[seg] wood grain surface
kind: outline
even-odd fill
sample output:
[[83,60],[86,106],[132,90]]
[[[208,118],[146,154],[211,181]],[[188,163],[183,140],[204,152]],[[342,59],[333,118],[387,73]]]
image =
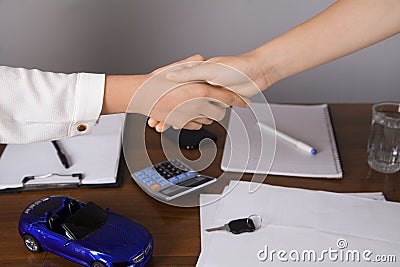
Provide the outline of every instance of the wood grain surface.
[[[109,188],[87,189],[87,188],[0,194],[1,211],[0,216],[0,266],[27,267],[69,267],[80,266],[50,253],[33,254],[26,249],[18,233],[18,222],[20,214],[28,204],[40,198],[51,195],[67,195],[82,201],[93,201],[101,206],[106,207],[143,225],[150,231],[154,238],[154,254],[148,266],[195,266],[200,250],[200,241],[199,208],[181,208],[168,205],[157,201],[147,195],[131,180],[129,172],[125,165],[122,186],[115,188]],[[330,104],[330,109],[332,121],[344,173],[343,179],[327,179],[301,178],[278,176],[268,176],[265,183],[289,187],[324,190],[339,192],[371,192],[382,191],[388,200],[400,202],[400,173],[388,175],[373,171],[368,167],[366,150],[371,118],[371,104]],[[225,136],[224,130],[215,123],[207,128],[218,136],[217,146],[218,150],[216,158],[212,165],[206,169],[205,173],[218,177],[221,173],[220,164]],[[146,129],[146,142],[149,154],[155,163],[164,159],[160,144],[160,135],[152,130]],[[189,158],[198,156],[198,151],[186,151]],[[4,148],[4,145],[0,145],[0,154]],[[246,175],[243,179],[247,179],[251,176]]]

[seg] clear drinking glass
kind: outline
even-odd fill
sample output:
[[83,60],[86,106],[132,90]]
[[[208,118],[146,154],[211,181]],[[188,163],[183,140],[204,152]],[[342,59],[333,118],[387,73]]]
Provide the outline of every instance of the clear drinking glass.
[[379,172],[386,173],[394,173],[400,170],[400,103],[392,102],[384,102],[373,105],[372,110],[372,117],[371,130],[368,143],[368,163],[371,168]]

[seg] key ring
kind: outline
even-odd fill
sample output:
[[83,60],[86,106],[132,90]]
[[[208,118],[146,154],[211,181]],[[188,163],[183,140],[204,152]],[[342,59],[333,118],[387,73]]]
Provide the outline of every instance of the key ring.
[[[247,219],[247,224],[250,225],[249,220],[251,220],[255,226],[256,227],[255,230],[260,229],[262,225],[262,218],[261,216],[256,214],[254,214],[250,215]],[[254,224],[254,220],[251,218],[258,218],[260,223],[259,223],[258,227]]]

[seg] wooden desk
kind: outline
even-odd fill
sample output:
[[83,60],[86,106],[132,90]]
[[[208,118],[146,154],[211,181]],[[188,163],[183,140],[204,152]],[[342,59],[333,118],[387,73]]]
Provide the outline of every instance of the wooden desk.
[[[153,257],[148,266],[194,266],[200,253],[199,208],[177,208],[159,202],[146,195],[130,178],[129,173],[126,169],[122,187],[116,188],[90,189],[72,189],[53,191],[47,191],[27,192],[15,194],[0,194],[1,211],[0,216],[0,266],[27,267],[33,266],[62,267],[79,266],[50,253],[33,254],[27,251],[17,231],[19,216],[27,205],[37,199],[50,195],[68,195],[83,201],[91,200],[146,226],[153,235],[155,242],[155,248]],[[383,191],[388,200],[400,202],[400,173],[385,175],[371,170],[367,164],[366,149],[371,117],[371,104],[335,104],[329,106],[344,173],[343,179],[337,180],[286,177],[276,176],[267,178],[266,183],[276,185],[341,192],[364,192]],[[224,131],[215,125],[208,128],[219,136],[217,144],[218,150],[217,157],[213,165],[206,170],[208,174],[220,175],[221,171],[219,167],[222,155],[222,150],[224,142]],[[149,147],[149,152],[153,160],[162,160],[159,134],[149,130],[146,134],[147,142],[151,141]],[[1,153],[4,146],[0,146]]]

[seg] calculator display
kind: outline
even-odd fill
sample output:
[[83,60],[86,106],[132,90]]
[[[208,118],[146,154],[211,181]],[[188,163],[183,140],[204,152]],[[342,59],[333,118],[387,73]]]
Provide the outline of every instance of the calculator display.
[[195,177],[177,184],[164,189],[159,191],[161,193],[165,195],[170,197],[176,195],[189,189],[190,188],[196,187],[206,183],[214,180],[214,178],[206,176],[200,175],[195,176]]

